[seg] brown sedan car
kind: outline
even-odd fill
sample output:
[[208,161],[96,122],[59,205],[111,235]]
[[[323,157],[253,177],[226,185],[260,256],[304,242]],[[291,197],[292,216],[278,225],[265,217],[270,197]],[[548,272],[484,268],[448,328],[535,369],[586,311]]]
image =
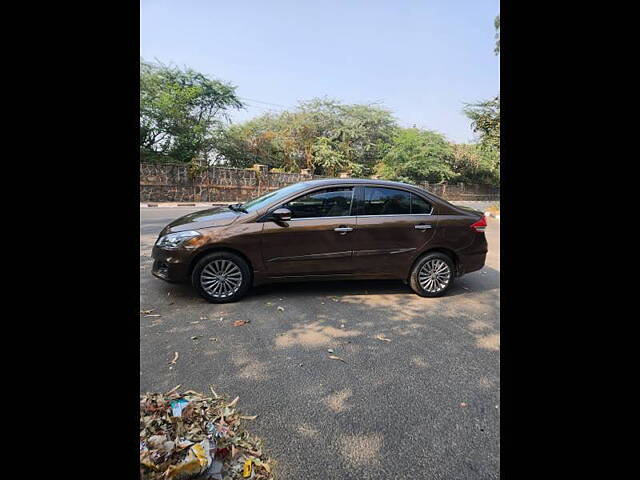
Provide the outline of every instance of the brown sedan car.
[[202,296],[210,302],[223,303],[237,300],[246,294],[250,286],[279,281],[354,279],[399,279],[407,282],[417,294],[428,297],[440,296],[446,292],[455,278],[483,267],[487,251],[487,244],[484,232],[486,222],[482,212],[452,204],[420,188],[402,183],[365,179],[329,179],[297,183],[244,203],[195,212],[175,220],[163,229],[153,249],[153,275],[169,282],[190,281]]

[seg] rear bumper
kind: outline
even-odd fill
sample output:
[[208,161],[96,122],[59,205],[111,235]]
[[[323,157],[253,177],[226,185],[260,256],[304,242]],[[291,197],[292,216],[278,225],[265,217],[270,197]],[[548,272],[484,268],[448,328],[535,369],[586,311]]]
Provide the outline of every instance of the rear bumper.
[[152,275],[163,280],[170,282],[185,282],[188,278],[189,270],[189,258],[180,255],[175,251],[169,251],[154,247],[152,253],[152,257],[154,261],[152,269]]
[[479,270],[484,267],[487,253],[486,251],[484,252],[480,252],[478,253],[460,256],[458,267],[458,276],[459,276]]

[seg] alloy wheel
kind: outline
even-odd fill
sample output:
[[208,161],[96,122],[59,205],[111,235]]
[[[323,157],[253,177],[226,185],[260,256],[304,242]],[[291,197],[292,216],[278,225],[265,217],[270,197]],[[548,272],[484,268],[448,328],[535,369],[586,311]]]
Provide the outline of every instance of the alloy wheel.
[[451,277],[451,271],[449,265],[443,260],[438,258],[434,258],[427,261],[420,270],[418,278],[421,287],[426,291],[432,293],[436,293],[445,289],[449,284]]
[[200,277],[200,281],[203,289],[210,295],[217,298],[226,298],[231,296],[237,292],[242,285],[243,277],[241,270],[234,262],[226,259],[215,259],[202,270]]

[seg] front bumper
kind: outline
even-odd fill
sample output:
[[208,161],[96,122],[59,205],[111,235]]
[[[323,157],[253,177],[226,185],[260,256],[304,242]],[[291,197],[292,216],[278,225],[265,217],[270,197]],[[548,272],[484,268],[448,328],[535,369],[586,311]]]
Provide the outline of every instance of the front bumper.
[[185,252],[178,250],[164,250],[154,246],[152,252],[152,257],[154,261],[152,269],[152,274],[156,277],[169,282],[183,282],[188,280],[189,272],[189,266],[191,255],[185,255]]

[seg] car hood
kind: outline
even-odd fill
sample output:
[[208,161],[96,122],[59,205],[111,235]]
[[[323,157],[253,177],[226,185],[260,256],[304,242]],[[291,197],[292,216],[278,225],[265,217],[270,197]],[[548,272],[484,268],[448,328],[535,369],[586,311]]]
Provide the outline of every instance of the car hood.
[[196,230],[204,228],[225,226],[233,223],[243,214],[239,212],[234,212],[225,206],[194,212],[181,217],[171,222],[162,230],[161,235],[189,230]]

